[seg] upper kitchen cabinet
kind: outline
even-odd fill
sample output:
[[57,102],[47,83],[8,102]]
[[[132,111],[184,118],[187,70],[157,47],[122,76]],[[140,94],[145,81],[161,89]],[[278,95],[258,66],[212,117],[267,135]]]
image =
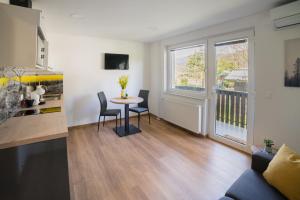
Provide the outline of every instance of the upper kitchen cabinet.
[[0,60],[0,67],[4,66],[25,67],[30,67],[35,68],[38,64],[38,66],[43,67],[47,65],[46,61],[47,43],[45,39],[44,35],[39,27],[40,23],[40,17],[41,11],[17,6],[0,3]]

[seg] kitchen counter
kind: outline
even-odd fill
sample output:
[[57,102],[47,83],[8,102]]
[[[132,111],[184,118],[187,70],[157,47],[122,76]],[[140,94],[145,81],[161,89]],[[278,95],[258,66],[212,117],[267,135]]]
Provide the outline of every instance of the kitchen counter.
[[45,105],[34,106],[30,108],[22,109],[20,110],[36,109],[43,108],[58,107],[62,107],[61,112],[57,112],[44,114],[32,115],[27,116],[15,117],[9,119],[4,123],[0,125],[0,149],[3,149],[28,144],[50,140],[69,136],[68,135],[68,131],[66,117],[64,111],[63,104],[63,100],[53,100],[51,101],[47,101]]
[[42,112],[38,114],[14,117],[9,119],[0,126],[0,190],[0,199],[33,200],[70,200],[69,186],[68,165],[67,140],[68,132],[67,123],[63,105],[63,100],[48,100],[46,104],[24,109],[20,109],[20,111],[36,109],[40,109],[57,107],[61,107],[60,111],[48,113]]

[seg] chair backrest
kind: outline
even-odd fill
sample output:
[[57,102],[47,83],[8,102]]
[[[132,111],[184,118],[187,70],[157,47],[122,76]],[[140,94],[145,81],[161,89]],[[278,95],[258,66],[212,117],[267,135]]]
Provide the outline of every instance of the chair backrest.
[[100,102],[100,110],[101,108],[100,113],[101,113],[105,112],[107,109],[107,100],[105,95],[103,91],[102,91],[98,93],[98,97]]
[[148,105],[149,90],[140,90],[139,95],[137,95],[145,100],[137,105],[139,106],[137,107],[149,108]]

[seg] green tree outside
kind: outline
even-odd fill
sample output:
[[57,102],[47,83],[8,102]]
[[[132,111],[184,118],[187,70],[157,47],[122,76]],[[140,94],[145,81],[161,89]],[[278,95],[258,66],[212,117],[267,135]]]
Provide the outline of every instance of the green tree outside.
[[[223,86],[227,88],[233,87],[234,83],[233,81],[223,80],[222,77],[224,77],[233,70],[241,68],[248,67],[248,61],[247,42],[242,44],[237,44],[229,46],[225,46],[217,49],[217,74],[218,80],[223,82]],[[176,86],[188,86],[192,87],[205,88],[205,56],[203,52],[196,52],[189,56],[187,60],[186,64],[181,72],[177,75],[176,80]]]
[[203,87],[201,83],[205,76],[205,61],[204,54],[200,52],[197,52],[190,56],[189,56],[187,61],[186,66],[183,71],[179,76],[179,84],[177,85],[186,86]]

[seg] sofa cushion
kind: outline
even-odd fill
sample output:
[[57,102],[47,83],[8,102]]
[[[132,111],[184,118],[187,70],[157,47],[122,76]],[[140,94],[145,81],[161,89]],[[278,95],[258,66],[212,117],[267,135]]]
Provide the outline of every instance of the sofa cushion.
[[263,174],[263,175],[267,182],[273,186],[277,189],[283,194],[290,199],[295,199],[300,200],[300,155],[295,152],[288,147],[284,144],[279,150],[273,159],[269,164],[268,168]]
[[242,174],[238,180],[236,180],[226,193],[225,195],[234,199],[239,200],[286,200],[286,199],[283,195],[270,185],[266,182],[261,174],[251,169],[247,170]]

